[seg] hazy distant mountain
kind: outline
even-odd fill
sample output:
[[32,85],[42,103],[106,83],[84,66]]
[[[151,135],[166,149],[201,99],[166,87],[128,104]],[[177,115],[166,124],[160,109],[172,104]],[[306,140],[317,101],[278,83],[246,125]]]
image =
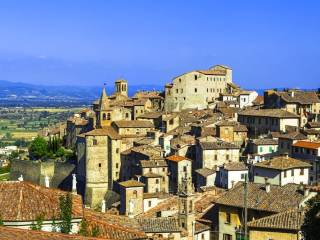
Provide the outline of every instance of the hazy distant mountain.
[[[57,101],[61,100],[62,101],[70,100],[71,101],[90,101],[95,99],[99,97],[101,92],[102,86],[56,86],[36,85],[24,83],[0,80],[0,100],[32,100],[30,99],[39,100],[45,100],[45,99]],[[130,86],[129,84],[129,95],[133,95],[136,91],[141,90],[163,90],[163,86],[141,85],[136,85]],[[114,92],[114,86],[107,86],[107,94],[110,95]]]

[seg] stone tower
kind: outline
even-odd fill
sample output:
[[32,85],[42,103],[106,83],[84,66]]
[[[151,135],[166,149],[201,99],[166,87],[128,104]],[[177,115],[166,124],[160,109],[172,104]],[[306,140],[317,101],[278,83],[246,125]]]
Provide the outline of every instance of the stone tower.
[[193,225],[195,221],[195,217],[193,188],[192,181],[191,177],[187,177],[182,180],[182,184],[179,187],[179,194],[178,192],[179,198],[179,225],[186,230],[187,230],[189,236],[193,236]]
[[127,81],[123,79],[122,79],[115,81],[115,87],[116,95],[122,95],[126,97],[128,97],[128,90]]
[[105,86],[102,91],[101,97],[100,97],[98,109],[96,111],[97,126],[100,127],[106,126],[110,126],[112,121],[112,109],[110,106],[110,101],[106,93],[106,91]]

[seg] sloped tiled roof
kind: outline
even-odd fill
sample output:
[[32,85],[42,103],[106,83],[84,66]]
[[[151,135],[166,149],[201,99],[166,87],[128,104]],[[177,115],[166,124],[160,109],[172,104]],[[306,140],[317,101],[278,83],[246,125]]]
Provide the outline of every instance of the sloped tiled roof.
[[[282,99],[287,102],[292,103],[308,104],[319,103],[320,101],[320,100],[317,95],[316,92],[300,91],[293,91],[289,92],[277,92],[278,95],[281,96]],[[293,93],[293,94],[290,93],[294,92]]]
[[152,122],[151,121],[143,120],[122,120],[118,121],[114,121],[114,123],[117,127],[122,128],[153,128],[154,126]]
[[[269,212],[280,212],[285,211],[289,209],[298,208],[299,204],[304,198],[303,193],[299,191],[299,185],[295,184],[287,184],[283,186],[271,185],[270,188],[270,192],[265,191],[265,185],[256,183],[249,182],[247,186],[248,195],[247,201],[249,210],[250,209]],[[243,196],[244,196],[244,182],[238,182],[235,187],[230,190],[217,200],[217,204],[243,208],[244,204]]]
[[202,149],[206,150],[210,150],[225,149],[237,149],[241,148],[231,143],[223,141],[214,141],[212,142],[201,142],[200,144],[202,148]]
[[202,176],[206,177],[215,173],[216,171],[212,169],[206,168],[203,168],[195,170],[195,172]]
[[276,214],[256,220],[252,221],[248,223],[248,227],[251,228],[268,229],[289,230],[300,231],[302,225],[304,221],[304,213],[303,211],[298,209],[293,209],[295,210],[290,210]]
[[108,239],[111,240],[111,238],[106,238],[86,237],[77,235],[69,234],[65,234],[54,232],[39,231],[22,229],[18,228],[4,227],[0,227],[0,239],[3,240],[56,240],[100,240],[104,239],[104,240]]
[[145,184],[141,182],[134,180],[129,180],[121,182],[118,184],[126,188],[131,187],[144,187]]
[[246,170],[248,169],[244,163],[242,162],[230,162],[228,163],[227,163],[223,165],[224,169],[228,170],[229,171],[239,171]]
[[175,232],[180,232],[183,230],[179,227],[179,223],[178,218],[174,217],[159,217],[157,218],[139,218],[137,219],[140,224],[141,225],[144,232],[149,233],[159,233],[166,232],[164,233]]
[[160,159],[158,160],[142,160],[140,161],[141,167],[145,168],[160,167],[167,167],[167,163],[164,159]]
[[257,163],[253,166],[257,167],[273,169],[284,170],[298,168],[308,168],[312,166],[308,163],[294,158],[284,156],[280,156],[278,157],[273,158],[270,160],[268,160]]
[[278,140],[265,138],[261,138],[259,139],[254,139],[252,142],[257,145],[278,145]]
[[[48,188],[23,181],[9,181],[7,182],[0,182],[0,210],[2,221],[32,221],[41,215],[43,216],[44,220],[51,220],[60,216],[60,205],[59,196],[66,196],[67,192],[52,188]],[[82,200],[81,196],[72,194],[72,214],[73,218],[82,218],[83,214],[82,205]]]
[[183,156],[173,155],[172,156],[166,157],[166,160],[174,162],[179,162],[185,160],[187,160],[192,161],[188,158]]
[[86,136],[108,136],[113,139],[121,139],[120,135],[111,127],[102,127],[104,128],[95,129],[91,131],[84,134]]
[[84,215],[87,222],[89,231],[95,227],[98,227],[99,231],[99,237],[115,239],[120,240],[143,239],[147,238],[140,225],[136,220],[125,216],[122,216],[105,213],[98,212],[88,209],[84,209]]
[[253,109],[247,109],[249,110],[245,110],[238,113],[239,115],[250,116],[266,117],[281,118],[299,118],[299,116],[290,112],[280,109],[261,109],[257,110]]
[[319,149],[320,147],[320,142],[303,141],[302,141],[297,141],[297,142],[292,145],[292,146],[297,147],[305,148],[310,149]]
[[299,132],[289,132],[291,133],[281,134],[277,137],[280,138],[294,140],[304,140],[308,138],[303,134]]

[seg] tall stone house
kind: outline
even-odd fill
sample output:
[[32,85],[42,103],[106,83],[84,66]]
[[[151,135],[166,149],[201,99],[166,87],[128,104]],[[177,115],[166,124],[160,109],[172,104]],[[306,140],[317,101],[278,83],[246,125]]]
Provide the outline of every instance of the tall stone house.
[[173,79],[172,83],[165,85],[165,110],[169,112],[180,111],[184,109],[194,108],[203,109],[207,108],[210,102],[214,102],[218,98],[220,94],[226,92],[228,87],[228,83],[232,83],[232,69],[226,66],[216,65],[207,70],[197,70],[188,72],[177,77]]

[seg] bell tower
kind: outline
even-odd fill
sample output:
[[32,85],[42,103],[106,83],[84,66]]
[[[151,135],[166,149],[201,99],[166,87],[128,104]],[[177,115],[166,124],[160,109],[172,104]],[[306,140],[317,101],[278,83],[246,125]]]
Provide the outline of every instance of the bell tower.
[[179,223],[180,227],[181,227],[188,231],[188,235],[191,236],[193,235],[193,226],[195,219],[194,199],[193,190],[192,180],[191,177],[185,177],[182,181],[181,185],[179,187],[179,194],[178,192],[179,200]]
[[127,81],[123,79],[118,79],[120,80],[115,81],[115,86],[116,94],[118,95],[122,95],[128,97],[128,86]]

